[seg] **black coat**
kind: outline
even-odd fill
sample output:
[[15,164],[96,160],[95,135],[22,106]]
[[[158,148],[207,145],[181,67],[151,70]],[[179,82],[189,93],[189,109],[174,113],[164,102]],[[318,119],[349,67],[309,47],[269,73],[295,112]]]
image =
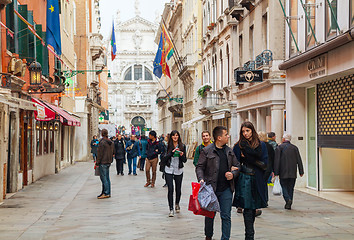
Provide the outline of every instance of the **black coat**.
[[[203,148],[199,157],[198,163],[195,169],[198,181],[204,179],[205,183],[212,186],[214,191],[216,192],[218,175],[219,171],[220,159],[216,149],[215,143],[211,143],[206,147]],[[234,177],[230,182],[230,188],[233,193],[235,188],[234,180],[238,176],[240,169],[240,164],[231,148],[226,145],[225,151],[228,161],[228,165],[230,168],[230,172],[232,166],[236,167],[239,169],[232,172]]]
[[[172,150],[165,150],[164,154],[163,155],[161,160],[161,164],[163,167],[166,166],[170,167],[171,163],[171,158],[173,157],[174,153],[172,152],[173,148]],[[183,153],[183,155],[179,157],[179,168],[183,168],[184,167],[184,163],[187,161],[186,154],[186,148],[184,144],[181,149],[181,147],[179,148]]]
[[92,140],[90,146],[91,144],[91,153],[96,154],[97,154],[98,145],[99,141],[96,139],[94,139]]
[[125,147],[125,143],[123,139],[119,140],[117,138],[114,142],[115,152],[115,159],[125,159],[126,152]]
[[299,174],[303,176],[304,172],[302,161],[298,148],[294,145],[289,142],[285,142],[278,146],[275,152],[274,167],[274,173],[276,176],[279,175],[279,178],[283,179],[292,178],[297,178],[297,166],[299,169]]
[[150,160],[157,158],[158,158],[158,154],[162,153],[161,152],[160,145],[159,141],[155,140],[157,141],[153,142],[149,139],[147,145],[146,151],[147,159]]
[[268,161],[267,168],[264,174],[264,179],[266,182],[273,171],[274,167],[274,160],[275,152],[272,146],[268,142],[264,142],[267,148],[268,156]]

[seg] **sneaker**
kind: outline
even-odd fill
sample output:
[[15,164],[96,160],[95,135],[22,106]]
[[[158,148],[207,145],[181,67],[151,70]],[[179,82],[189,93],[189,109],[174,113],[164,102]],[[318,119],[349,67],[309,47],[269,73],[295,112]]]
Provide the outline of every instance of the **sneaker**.
[[137,173],[132,174],[135,176],[137,176]]
[[169,217],[174,217],[174,211],[172,210],[170,210]]
[[177,204],[175,207],[175,209],[176,213],[180,213],[180,206]]
[[99,199],[110,198],[110,195],[107,195],[103,194],[97,197]]
[[151,188],[154,188],[155,186],[155,184],[153,182],[151,185]]
[[128,175],[131,175],[131,172],[129,172]]
[[163,187],[167,187],[167,186],[166,182],[163,186]]
[[287,202],[286,200],[286,203],[284,207],[285,209],[290,210],[291,210],[291,208],[292,200],[288,200]]
[[262,214],[262,210],[258,209],[257,208],[255,215],[255,217],[257,217],[261,215]]
[[102,192],[101,194],[97,196],[97,198],[101,197],[103,194]]
[[146,187],[147,187],[151,184],[149,183],[147,183],[143,186]]
[[124,176],[124,173],[122,171],[121,175]]

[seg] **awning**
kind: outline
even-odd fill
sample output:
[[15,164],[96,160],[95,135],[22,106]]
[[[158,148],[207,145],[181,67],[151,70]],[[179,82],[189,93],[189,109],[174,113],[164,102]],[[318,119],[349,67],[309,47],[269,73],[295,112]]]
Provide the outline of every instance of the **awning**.
[[76,119],[71,115],[63,109],[60,109],[62,108],[56,106],[49,103],[45,103],[48,107],[55,111],[59,116],[60,121],[63,125],[74,126],[81,126],[81,125],[80,121]]
[[192,126],[192,123],[197,122],[207,117],[208,116],[201,115],[203,116],[199,116],[188,121],[182,124],[182,129],[184,129],[188,128]]
[[44,103],[37,99],[33,98],[32,97],[32,102],[35,103],[36,109],[34,112],[35,115],[35,119],[38,121],[50,121],[54,119],[56,115],[54,111],[47,107]]
[[219,110],[212,112],[211,111],[212,120],[216,120],[223,119],[226,117],[226,113],[231,111],[228,109],[221,109],[223,110]]

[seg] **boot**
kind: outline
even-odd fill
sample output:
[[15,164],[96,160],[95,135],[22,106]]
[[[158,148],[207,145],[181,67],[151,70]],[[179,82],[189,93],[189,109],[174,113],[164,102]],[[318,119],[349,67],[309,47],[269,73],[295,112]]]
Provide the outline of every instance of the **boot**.
[[244,209],[243,212],[244,219],[245,231],[245,240],[254,240],[254,233],[255,235],[254,226],[255,214],[255,210],[249,209]]

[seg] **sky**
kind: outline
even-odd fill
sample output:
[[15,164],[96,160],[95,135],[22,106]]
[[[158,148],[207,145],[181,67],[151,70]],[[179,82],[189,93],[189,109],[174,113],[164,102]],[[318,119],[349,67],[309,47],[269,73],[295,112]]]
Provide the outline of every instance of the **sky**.
[[[120,10],[120,18],[122,22],[132,18],[135,16],[135,0],[100,0],[100,5],[101,27],[101,33],[105,39],[109,39],[112,26],[112,19],[116,14],[117,10]],[[159,16],[161,16],[165,3],[170,2],[169,0],[138,0],[139,4],[140,16],[145,19],[150,20],[148,21],[155,22],[157,12]]]

